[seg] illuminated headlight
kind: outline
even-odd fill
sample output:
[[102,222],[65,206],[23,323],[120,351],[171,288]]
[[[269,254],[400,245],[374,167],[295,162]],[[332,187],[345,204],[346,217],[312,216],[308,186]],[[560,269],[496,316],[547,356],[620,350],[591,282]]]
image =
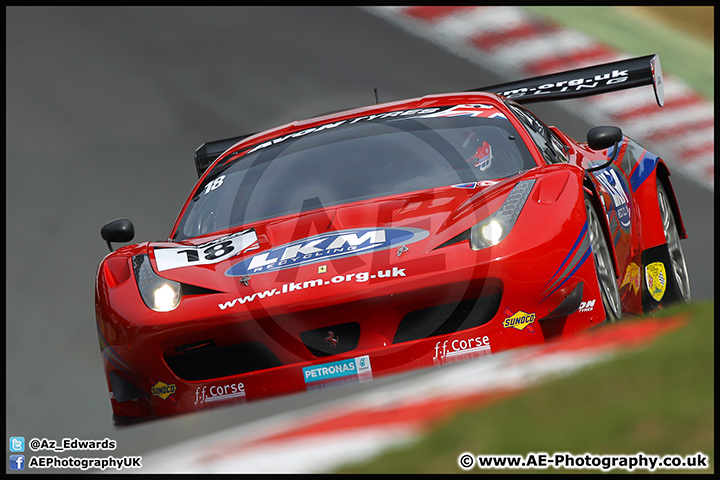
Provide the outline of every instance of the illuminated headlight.
[[160,312],[167,312],[175,309],[178,305],[182,296],[180,283],[160,277],[153,270],[147,255],[138,255],[133,257],[133,264],[135,276],[140,293],[146,305],[153,310]]
[[488,224],[483,226],[481,230],[484,241],[491,244],[497,244],[503,236],[503,229],[500,223],[494,220]]
[[503,239],[504,239],[509,229],[503,226],[503,224],[492,216],[473,226],[470,233],[470,245],[473,250],[480,250],[497,244]]
[[494,213],[482,221],[473,226],[470,230],[470,245],[473,250],[479,250],[496,245],[508,235],[519,215],[525,203],[534,184],[535,180],[527,180],[518,183],[510,193],[501,207]]

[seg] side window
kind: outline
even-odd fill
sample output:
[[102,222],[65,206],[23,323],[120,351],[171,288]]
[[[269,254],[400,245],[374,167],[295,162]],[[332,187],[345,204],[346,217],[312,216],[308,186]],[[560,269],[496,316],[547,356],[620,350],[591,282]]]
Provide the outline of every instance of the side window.
[[566,151],[566,147],[560,139],[541,121],[531,113],[517,104],[508,102],[508,105],[515,114],[517,118],[523,125],[538,147],[546,162],[550,164],[564,162],[568,162]]
[[568,162],[567,154],[568,148],[552,130],[547,129],[551,140],[551,143],[556,154],[558,161],[564,162]]

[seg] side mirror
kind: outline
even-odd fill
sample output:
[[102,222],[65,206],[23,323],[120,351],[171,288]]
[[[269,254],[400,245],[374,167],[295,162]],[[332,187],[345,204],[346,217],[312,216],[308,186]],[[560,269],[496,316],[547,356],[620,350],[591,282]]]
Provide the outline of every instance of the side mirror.
[[111,244],[111,242],[121,242],[119,243],[130,242],[134,237],[134,227],[132,223],[129,219],[118,219],[108,223],[101,228],[101,237],[106,241],[111,252],[113,251]]
[[603,150],[611,147],[622,140],[623,136],[622,130],[618,127],[612,126],[598,126],[589,130],[587,134],[587,145],[593,150]]

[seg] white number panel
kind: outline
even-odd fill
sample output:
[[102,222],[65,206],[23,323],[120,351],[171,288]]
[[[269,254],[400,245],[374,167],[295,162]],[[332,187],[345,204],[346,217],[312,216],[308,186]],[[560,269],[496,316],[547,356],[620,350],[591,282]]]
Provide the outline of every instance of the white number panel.
[[220,238],[204,244],[196,246],[168,247],[156,247],[154,251],[158,271],[161,271],[189,266],[211,264],[219,262],[249,250],[258,249],[257,235],[254,229],[249,229],[235,234]]

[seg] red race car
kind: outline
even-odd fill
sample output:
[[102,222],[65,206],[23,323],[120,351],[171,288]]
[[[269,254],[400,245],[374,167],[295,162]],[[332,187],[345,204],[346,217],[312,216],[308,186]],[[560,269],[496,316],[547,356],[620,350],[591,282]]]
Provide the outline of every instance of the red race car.
[[356,109],[297,122],[256,134],[203,144],[194,154],[199,178],[166,241],[127,245],[113,252],[111,242],[130,242],[135,234],[130,220],[113,220],[100,231],[111,250],[96,270],[96,317],[103,362],[111,395],[114,424],[123,424],[239,402],[370,379],[411,369],[442,365],[568,335],[630,314],[640,314],[690,298],[689,281],[680,241],[686,234],[664,161],[612,126],[595,127],[588,132],[587,143],[579,143],[539,119],[521,103],[583,96],[651,84],[662,106],[662,80],[658,58],[652,55],[460,93],[436,95]]

